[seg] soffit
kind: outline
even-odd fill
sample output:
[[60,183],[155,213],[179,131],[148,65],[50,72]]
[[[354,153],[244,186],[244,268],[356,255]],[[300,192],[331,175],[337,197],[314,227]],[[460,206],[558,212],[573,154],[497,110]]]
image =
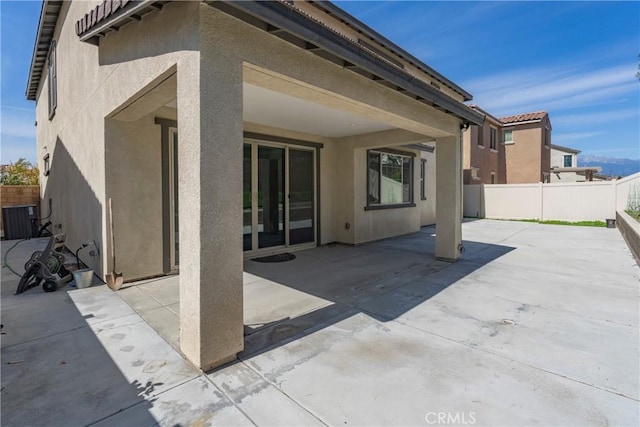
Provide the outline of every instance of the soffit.
[[46,0],[42,4],[37,33],[33,51],[32,58],[26,92],[26,96],[28,100],[35,100],[40,82],[55,30],[57,21],[64,1],[58,1]]

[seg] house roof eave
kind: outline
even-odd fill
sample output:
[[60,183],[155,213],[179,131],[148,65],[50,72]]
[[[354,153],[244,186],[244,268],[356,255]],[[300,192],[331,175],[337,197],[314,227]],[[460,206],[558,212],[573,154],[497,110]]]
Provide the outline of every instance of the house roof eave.
[[438,72],[416,57],[348,13],[330,1],[311,1],[310,3],[322,10],[337,17],[341,21],[357,30],[372,40],[376,41],[407,61],[422,71],[428,74],[463,97],[465,101],[469,101],[473,98],[471,94]]
[[35,101],[43,72],[46,59],[48,55],[51,42],[53,38],[59,15],[63,4],[63,0],[45,0],[42,4],[36,36],[34,45],[25,95],[28,100]]
[[377,82],[444,112],[456,116],[464,122],[475,124],[482,124],[484,116],[461,102],[454,99],[423,81],[415,77],[363,46],[345,36],[286,2],[280,1],[236,1],[230,2],[204,1],[209,5],[285,40],[299,47],[312,51],[327,60],[331,60],[356,73],[369,76]]

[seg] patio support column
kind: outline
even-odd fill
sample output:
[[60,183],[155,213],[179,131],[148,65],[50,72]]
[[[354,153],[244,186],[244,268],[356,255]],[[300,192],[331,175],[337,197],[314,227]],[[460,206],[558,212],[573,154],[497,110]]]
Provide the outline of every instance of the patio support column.
[[452,262],[458,259],[460,252],[458,247],[462,239],[461,225],[462,217],[462,159],[461,140],[459,136],[436,139],[436,258]]
[[198,61],[189,64],[181,63],[178,68],[179,198],[180,262],[180,346],[182,351],[193,364],[206,371],[235,359],[237,353],[243,349],[243,272],[242,223],[242,145],[243,135],[242,64],[241,59],[209,49],[203,41]]

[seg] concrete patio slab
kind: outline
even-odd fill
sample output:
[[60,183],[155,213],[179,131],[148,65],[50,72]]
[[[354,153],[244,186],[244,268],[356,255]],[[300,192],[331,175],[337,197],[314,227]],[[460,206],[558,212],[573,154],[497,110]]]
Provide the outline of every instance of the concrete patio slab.
[[[433,259],[433,227],[418,233],[355,247],[333,245],[296,253],[296,260],[274,265],[245,261],[245,323],[256,322],[246,327],[245,350],[237,362],[206,375],[194,369],[178,352],[178,276],[148,280],[113,294],[105,285],[76,291],[68,288],[49,294],[33,289],[21,295],[12,295],[18,279],[2,268],[2,384],[2,422],[8,425],[250,425],[437,425],[441,413],[465,425],[640,425],[640,366],[639,333],[640,271],[617,230],[484,220],[463,223],[465,253],[459,262],[451,264]],[[25,246],[9,255],[12,267],[30,253]]]

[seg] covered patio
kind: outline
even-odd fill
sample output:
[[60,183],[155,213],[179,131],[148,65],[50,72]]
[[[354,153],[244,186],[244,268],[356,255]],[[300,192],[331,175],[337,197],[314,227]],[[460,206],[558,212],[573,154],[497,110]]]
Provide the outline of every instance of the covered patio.
[[[424,227],[421,232],[357,246],[334,244],[296,252],[294,260],[274,263],[245,260],[243,276],[244,314],[244,350],[241,357],[261,352],[273,345],[322,324],[337,322],[357,307],[362,307],[366,302],[425,276],[444,279],[440,285],[416,293],[412,305],[418,305],[478,266],[462,262],[454,275],[441,270],[450,264],[434,257],[435,227]],[[164,338],[179,351],[179,276],[175,275],[135,282],[120,290],[119,295]],[[487,261],[502,255],[511,249],[499,246],[478,244],[471,247],[471,251],[483,250]],[[396,318],[412,307],[390,307],[391,318]],[[376,313],[366,313],[377,318]]]

